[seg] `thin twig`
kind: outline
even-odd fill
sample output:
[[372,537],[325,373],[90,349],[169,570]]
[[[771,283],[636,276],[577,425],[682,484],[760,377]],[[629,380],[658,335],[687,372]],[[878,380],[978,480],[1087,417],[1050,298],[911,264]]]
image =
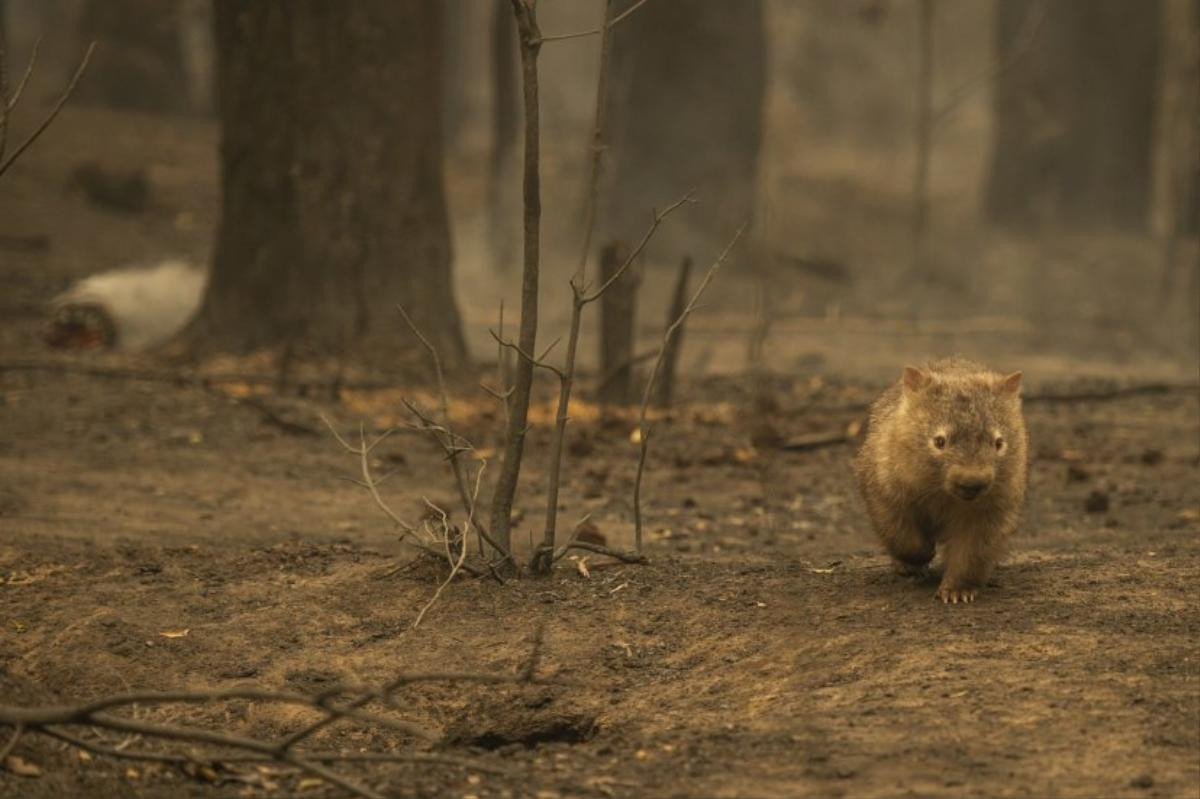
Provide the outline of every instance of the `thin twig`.
[[1008,70],[1026,54],[1035,42],[1045,22],[1047,14],[1047,0],[1042,0],[1028,10],[1021,28],[1008,52],[993,60],[986,68],[951,91],[942,101],[933,114],[935,126],[947,117],[981,85],[992,82]]
[[495,332],[489,329],[489,333],[500,345],[517,353],[519,357],[519,361],[527,364],[532,368],[534,367],[543,369],[552,373],[561,379],[565,373],[558,367],[532,355],[525,351],[519,344],[501,339]]
[[412,628],[416,629],[430,608],[434,605],[444,589],[455,577],[463,565],[467,553],[466,538],[467,531],[471,528],[475,513],[483,473],[486,467],[486,460],[481,460],[480,466],[477,472],[468,512],[468,516],[464,527],[463,538],[458,559],[453,565],[448,576],[439,586],[429,601],[420,611],[412,624]]
[[564,555],[566,550],[573,549],[582,550],[604,555],[626,563],[642,564],[647,561],[645,556],[636,552],[627,552],[591,542],[579,541],[574,541],[564,547]]
[[636,11],[649,0],[638,0],[633,6],[610,20],[600,28],[572,33],[547,35],[540,38],[540,42],[553,42],[586,37],[606,33],[618,24],[623,21]]
[[676,331],[696,308],[704,292],[736,243],[740,240],[747,225],[743,224],[737,231],[729,243],[710,267],[682,313],[665,331],[659,348],[658,355],[645,385],[639,413],[638,431],[639,435],[639,455],[634,487],[635,551],[639,556],[642,551],[642,521],[640,497],[642,479],[648,450],[648,444],[651,432],[646,423],[646,416],[655,379],[660,369],[669,343]]
[[415,533],[416,527],[398,516],[383,499],[379,493],[377,485],[371,476],[369,456],[369,451],[393,431],[387,431],[376,439],[369,447],[366,443],[364,431],[360,425],[360,437],[361,445],[357,447],[352,446],[345,440],[328,419],[322,413],[321,418],[337,441],[349,452],[359,456],[360,462],[360,467],[363,477],[362,484],[367,488],[376,504],[406,535]]
[[0,768],[2,768],[6,757],[11,753],[25,732],[25,726],[23,722],[17,722],[13,725],[14,729],[12,734],[3,747],[0,747]]
[[[19,102],[30,79],[34,71],[37,60],[39,54],[42,37],[38,36],[35,40],[31,52],[30,58],[24,73],[11,97],[8,98],[7,104],[7,108],[9,112],[13,111]],[[4,157],[0,152],[0,158]]]
[[51,111],[38,127],[19,145],[7,159],[0,162],[0,177],[4,174],[15,162],[45,131],[57,116],[73,93],[88,64],[96,46],[96,42],[92,42],[87,49],[81,61],[67,87]]
[[[241,755],[215,755],[204,757],[126,749],[121,749],[85,739],[52,727],[46,727],[38,731],[43,734],[95,755],[117,759],[185,765],[198,763],[225,764],[274,762],[275,758],[259,754]],[[300,753],[306,760],[324,763],[345,762],[365,762],[406,763],[453,766],[496,775],[510,775],[510,770],[466,758],[420,752],[408,753],[305,751]]]
[[652,223],[637,246],[620,267],[594,291],[589,293],[581,279],[572,278],[570,282],[573,302],[565,361],[562,369],[546,366],[558,376],[560,384],[554,435],[551,450],[543,540],[531,555],[531,570],[535,573],[548,574],[555,560],[555,545],[558,503],[561,481],[561,469],[569,414],[570,400],[576,369],[576,357],[584,307],[601,297],[629,267],[644,249],[664,220],[673,212],[691,200],[693,193],[689,192],[661,212],[652,211]]
[[603,169],[604,141],[607,100],[608,68],[611,46],[612,15],[614,0],[606,0],[603,32],[600,47],[593,127],[590,145],[591,149],[590,169],[585,206],[584,234],[579,263],[576,274],[581,284],[586,283],[586,268],[589,257],[597,212],[600,179]]

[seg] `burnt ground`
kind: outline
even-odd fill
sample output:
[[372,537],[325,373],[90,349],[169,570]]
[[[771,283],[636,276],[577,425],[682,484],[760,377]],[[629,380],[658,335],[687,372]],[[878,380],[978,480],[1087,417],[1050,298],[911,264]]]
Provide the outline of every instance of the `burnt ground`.
[[[527,661],[535,628],[545,629],[539,673],[565,684],[532,686],[424,685],[400,693],[401,715],[436,732],[434,743],[417,743],[373,725],[342,723],[313,742],[343,752],[419,751],[468,759],[471,765],[349,763],[344,772],[395,796],[1196,797],[1200,789],[1200,626],[1195,587],[1200,573],[1200,419],[1195,389],[1027,405],[1033,460],[1030,504],[1012,556],[975,605],[945,607],[933,599],[933,588],[894,577],[874,543],[849,479],[850,444],[808,451],[781,450],[774,440],[847,428],[879,387],[873,373],[837,377],[833,368],[880,346],[925,353],[927,347],[868,318],[815,360],[793,350],[767,391],[775,410],[766,415],[738,376],[684,381],[680,409],[658,425],[645,486],[649,565],[564,561],[550,578],[455,580],[416,630],[409,628],[442,577],[436,567],[415,564],[362,490],[338,478],[355,476],[356,464],[320,427],[322,411],[346,432],[395,424],[406,391],[346,391],[341,399],[261,396],[256,403],[234,402],[246,386],[226,385],[217,393],[163,383],[46,371],[0,370],[0,698],[9,704],[58,704],[126,690],[234,687],[314,692],[341,682],[379,684],[398,671],[447,668],[512,674]],[[37,342],[45,301],[74,277],[124,262],[176,253],[204,257],[214,217],[212,125],[132,116],[118,129],[101,113],[82,126],[64,119],[6,179],[0,223],[0,347],[6,363],[48,358]],[[172,768],[80,756],[44,738],[26,737],[15,753],[41,770],[36,778],[0,772],[0,797],[335,796],[293,773],[231,765],[214,780]],[[630,415],[606,418],[583,402],[574,410],[561,514],[564,528],[587,511],[610,544],[629,544],[635,449]],[[1034,362],[1009,352],[1004,362],[1027,369],[1033,392],[1087,389],[1079,373],[1164,380],[1159,361],[1136,349],[1115,353],[1079,329],[1086,362],[1053,348],[1051,334],[1033,341]],[[388,499],[409,519],[421,514],[421,496],[450,507],[454,496],[442,456],[427,440],[404,433],[376,452]],[[97,152],[118,168],[153,152],[151,209],[133,217],[92,208],[65,187],[72,164]],[[299,727],[307,712],[256,702],[137,708],[136,717],[271,737]],[[549,386],[541,386],[518,505],[518,543],[540,530],[548,445]],[[497,413],[469,379],[453,387],[455,423],[483,450],[494,448]],[[86,365],[163,368],[134,358],[80,357]],[[100,741],[139,750],[156,745],[110,735]],[[1011,325],[962,339],[966,351]],[[262,363],[226,363],[213,368],[263,372]],[[406,393],[432,404],[428,390],[414,385]],[[1196,379],[1193,361],[1169,374]],[[699,360],[705,346],[697,334],[687,344]],[[282,429],[280,418],[316,434]]]
[[[592,555],[587,577],[566,560],[550,578],[456,580],[416,630],[408,629],[440,578],[430,565],[406,569],[396,537],[357,487],[338,480],[356,466],[327,436],[288,435],[255,410],[194,389],[57,374],[5,373],[0,438],[1,686],[10,703],[53,703],[133,689],[258,687],[314,691],[337,682],[380,683],[397,671],[449,669],[515,673],[529,655],[533,629],[545,625],[541,672],[571,682],[560,686],[423,686],[400,695],[404,716],[440,732],[432,751],[477,759],[478,767],[352,764],[349,772],[398,796],[1195,796],[1200,786],[1200,693],[1195,586],[1200,574],[1197,397],[1187,392],[1098,401],[1030,403],[1033,496],[1014,555],[974,606],[942,606],[932,588],[894,577],[873,545],[849,481],[847,445],[799,453],[750,444],[749,405],[728,384],[728,402],[693,403],[659,426],[647,480],[650,565],[611,565]],[[271,775],[274,792],[236,781],[210,785],[169,768],[82,759],[43,739],[29,738],[16,751],[43,771],[37,779],[0,774],[0,796],[172,796],[323,795],[291,775]],[[611,543],[627,543],[635,450],[628,420],[603,420],[580,406],[563,500],[567,520],[586,509]],[[780,382],[773,425],[784,437],[852,422],[866,391],[856,386]],[[404,435],[381,446],[378,461],[396,472],[384,489],[402,513],[418,515],[418,496],[452,501],[440,454],[424,439]],[[297,727],[305,712],[237,701],[217,706],[140,709],[139,719],[195,723],[270,737]],[[542,425],[532,435],[519,534],[539,529],[548,435]],[[390,751],[413,743],[368,725],[345,724],[320,737],[321,749]],[[292,400],[279,412],[304,423],[321,407],[349,429],[356,404]],[[463,426],[480,438],[489,421],[480,415]]]

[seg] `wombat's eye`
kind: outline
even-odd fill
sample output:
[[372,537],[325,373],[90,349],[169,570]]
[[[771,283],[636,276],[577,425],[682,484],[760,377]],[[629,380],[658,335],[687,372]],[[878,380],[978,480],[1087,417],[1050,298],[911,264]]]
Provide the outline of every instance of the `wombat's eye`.
[[1003,449],[1005,443],[1002,437],[997,436],[994,441],[994,446],[997,451],[999,451]]
[[933,438],[933,443],[935,447],[939,450],[944,449],[947,443],[946,437],[942,435],[938,435]]

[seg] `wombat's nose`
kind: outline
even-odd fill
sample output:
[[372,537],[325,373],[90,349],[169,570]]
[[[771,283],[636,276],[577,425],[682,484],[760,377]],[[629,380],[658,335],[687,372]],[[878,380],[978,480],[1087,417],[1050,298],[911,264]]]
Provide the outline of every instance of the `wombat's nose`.
[[989,481],[978,479],[956,481],[955,489],[962,498],[968,500],[972,500],[981,494],[989,485]]

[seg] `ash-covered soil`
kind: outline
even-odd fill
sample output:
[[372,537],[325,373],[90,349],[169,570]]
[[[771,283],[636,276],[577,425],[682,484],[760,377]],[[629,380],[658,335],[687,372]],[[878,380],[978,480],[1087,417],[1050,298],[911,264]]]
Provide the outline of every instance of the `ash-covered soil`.
[[[973,606],[945,606],[933,599],[934,586],[894,577],[872,541],[849,476],[849,444],[808,451],[779,450],[770,440],[849,425],[871,389],[808,379],[772,383],[776,407],[765,426],[740,385],[719,380],[686,389],[693,400],[657,427],[646,484],[649,565],[613,565],[589,555],[586,576],[568,559],[547,579],[462,579],[450,584],[416,631],[410,624],[436,588],[442,572],[426,563],[397,569],[409,557],[362,490],[337,478],[355,476],[356,463],[328,437],[287,434],[257,410],[196,389],[74,375],[6,372],[0,426],[0,692],[10,704],[61,703],[135,689],[261,688],[313,692],[340,682],[380,684],[399,671],[449,669],[516,674],[528,657],[535,628],[545,629],[539,673],[565,684],[527,686],[423,685],[399,693],[396,713],[437,733],[431,745],[367,724],[343,722],[314,739],[313,747],[346,751],[422,751],[468,759],[472,765],[350,763],[342,771],[395,796],[874,796],[1191,797],[1200,789],[1200,664],[1197,660],[1200,501],[1197,402],[1194,392],[1027,404],[1033,461],[1030,508],[1013,556]],[[231,764],[216,783],[171,767],[81,758],[63,746],[31,735],[15,751],[42,771],[36,779],[0,773],[0,795],[29,797],[340,795],[291,772]],[[635,451],[628,419],[600,417],[581,404],[571,437],[563,499],[565,525],[587,511],[610,544],[628,544]],[[417,516],[422,495],[449,505],[454,495],[440,453],[423,438],[405,435],[380,447],[377,464],[394,472],[384,491],[402,513]],[[137,718],[273,737],[311,719],[307,710],[243,701],[137,710]],[[322,411],[349,430],[357,418],[382,419],[387,391],[342,401],[274,401],[291,420],[309,421]],[[531,436],[517,537],[539,532],[549,434],[539,425]],[[462,408],[465,430],[487,444],[487,409]],[[107,744],[158,750],[158,744],[109,736]]]

